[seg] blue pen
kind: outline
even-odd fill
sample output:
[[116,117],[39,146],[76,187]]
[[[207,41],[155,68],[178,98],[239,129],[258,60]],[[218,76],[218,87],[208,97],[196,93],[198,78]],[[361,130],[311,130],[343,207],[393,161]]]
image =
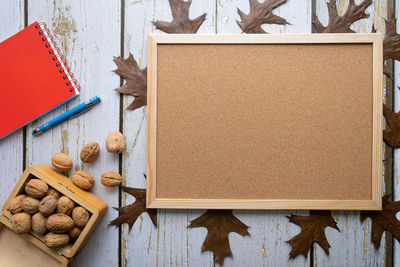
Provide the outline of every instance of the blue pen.
[[46,123],[43,124],[37,128],[33,131],[32,130],[32,135],[36,135],[41,133],[47,130],[64,121],[69,118],[78,114],[84,111],[85,111],[94,105],[100,102],[102,100],[98,97],[100,96],[96,96],[91,98],[87,101],[81,104],[62,114]]

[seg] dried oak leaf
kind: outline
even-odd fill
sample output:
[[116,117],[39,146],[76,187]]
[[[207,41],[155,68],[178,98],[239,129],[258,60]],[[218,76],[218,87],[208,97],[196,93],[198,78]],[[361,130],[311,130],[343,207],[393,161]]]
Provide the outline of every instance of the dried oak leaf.
[[386,64],[383,64],[383,73],[390,78],[393,79],[393,74],[392,72]]
[[272,9],[273,10],[278,7],[287,2],[287,0],[266,0],[262,3],[258,2],[258,0],[249,0],[250,4],[250,11],[248,15],[244,14],[238,7],[237,11],[242,21],[237,21],[237,23],[244,33],[266,33],[261,27],[262,24],[278,24],[282,25],[291,24],[287,20],[279,16],[272,13]]
[[153,22],[156,28],[167,33],[196,33],[203,22],[206,18],[207,13],[205,13],[198,17],[193,20],[189,19],[189,10],[192,0],[187,1],[179,0],[169,0],[171,10],[173,19],[171,22],[161,21],[157,21]]
[[205,240],[202,246],[202,251],[206,251],[208,250],[213,252],[216,261],[222,265],[226,257],[232,256],[230,248],[228,236],[230,232],[235,232],[243,236],[250,234],[247,230],[249,228],[232,214],[232,210],[209,210],[203,214],[199,217],[192,221],[189,226],[190,228],[203,227],[207,228],[208,232]]
[[[385,36],[383,42],[383,55],[384,61],[387,59],[393,59],[400,60],[400,36],[396,31],[396,20],[393,13],[391,20],[385,20]],[[383,67],[383,73],[388,76],[388,77],[393,79],[393,74],[392,72],[386,64],[384,64]],[[374,24],[372,28],[372,33],[376,33],[376,28],[375,30]]]
[[[385,20],[385,36],[383,42],[383,55],[384,61],[387,59],[391,59],[400,60],[400,36],[397,32],[396,27],[396,20],[394,14],[393,14],[390,20]],[[388,68],[386,64],[384,64],[383,68],[384,74],[391,78],[393,78],[393,76],[392,71]],[[372,32],[376,32],[374,28],[373,28]]]
[[136,201],[133,203],[124,207],[119,208],[115,208],[120,213],[119,217],[110,222],[110,225],[118,226],[124,223],[129,223],[129,231],[130,231],[138,217],[144,212],[148,213],[153,224],[157,227],[157,209],[146,209],[146,189],[141,189],[133,188],[122,186],[123,191],[124,191],[131,195],[135,197]]
[[140,69],[136,61],[130,53],[127,59],[119,57],[114,58],[114,61],[117,65],[117,69],[113,71],[115,72],[127,81],[122,87],[116,89],[117,92],[134,96],[136,98],[134,100],[127,108],[131,110],[134,110],[143,106],[147,105],[147,68]]
[[384,130],[383,135],[383,139],[385,143],[394,148],[399,148],[400,146],[400,112],[396,113],[394,112],[384,104],[383,107],[383,114],[387,122],[390,129],[391,130]]
[[394,16],[393,14],[390,20],[385,20],[385,35],[383,43],[383,56],[384,60],[389,59],[391,59],[400,60],[400,34],[397,34],[396,27],[396,20]]
[[327,255],[329,255],[329,250],[330,246],[328,242],[324,232],[326,227],[331,227],[339,231],[340,231],[336,224],[336,223],[332,216],[330,211],[311,211],[309,216],[303,216],[291,215],[286,217],[290,220],[289,221],[300,226],[301,228],[301,232],[287,242],[292,246],[290,253],[290,258],[294,258],[301,254],[307,257],[308,252],[314,242],[318,243],[320,247],[324,250]]
[[372,222],[371,235],[371,239],[376,249],[379,249],[380,245],[381,238],[384,231],[390,231],[395,238],[400,241],[400,221],[396,217],[396,213],[400,211],[400,201],[393,202],[389,200],[389,195],[382,198],[382,211],[361,211],[361,221],[363,221],[368,217],[370,217]]
[[328,8],[329,20],[327,27],[324,27],[319,20],[317,16],[313,22],[315,29],[317,33],[355,33],[350,27],[353,23],[361,19],[369,17],[369,14],[366,14],[365,11],[371,4],[373,0],[366,0],[358,5],[354,4],[354,0],[349,0],[348,8],[343,16],[338,16],[338,11],[336,5],[336,0],[330,0],[327,4]]

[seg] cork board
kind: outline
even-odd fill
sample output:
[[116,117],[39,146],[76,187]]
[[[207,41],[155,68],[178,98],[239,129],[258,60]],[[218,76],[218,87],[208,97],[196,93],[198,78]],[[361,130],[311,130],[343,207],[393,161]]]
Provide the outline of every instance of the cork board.
[[380,209],[382,164],[382,36],[378,34],[345,34],[311,35],[201,35],[149,35],[148,100],[148,185],[147,206],[153,208],[313,209]]

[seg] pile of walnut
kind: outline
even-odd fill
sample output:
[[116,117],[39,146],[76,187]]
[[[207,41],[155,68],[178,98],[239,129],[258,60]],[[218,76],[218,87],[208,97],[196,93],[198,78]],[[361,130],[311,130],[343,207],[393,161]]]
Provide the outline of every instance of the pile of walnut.
[[[8,209],[12,214],[12,227],[15,232],[19,234],[23,234],[32,230],[37,235],[44,236],[44,241],[47,246],[53,248],[58,248],[63,247],[70,243],[74,243],[78,238],[81,232],[88,222],[90,218],[90,213],[84,208],[76,205],[76,203],[66,196],[62,195],[53,188],[51,188],[43,181],[37,178],[32,178],[27,183],[24,189],[25,192],[15,197],[10,203]],[[117,131],[111,131],[108,135],[106,141],[106,147],[108,152],[113,153],[122,153],[126,148],[124,135]],[[96,180],[91,174],[82,170],[78,170],[72,174],[71,181],[78,187],[84,190],[91,190]],[[94,142],[88,142],[81,150],[80,156],[82,163],[90,163],[96,160],[100,151],[100,147],[98,143]],[[51,160],[52,165],[57,169],[63,171],[69,171],[73,166],[72,160],[65,153],[55,153]],[[109,170],[101,175],[101,183],[105,186],[112,187],[121,185],[122,179],[120,174]]]
[[[106,147],[108,152],[113,153],[122,153],[126,148],[124,136],[118,131],[111,131],[108,135],[106,141]],[[91,190],[94,185],[95,181],[94,177],[89,173],[82,170],[78,170],[72,174],[71,181],[78,187],[84,190]],[[82,149],[80,153],[80,158],[83,163],[90,163],[94,162],[97,158],[100,152],[100,147],[98,143],[94,142],[88,142]],[[53,166],[58,169],[62,171],[68,171],[72,169],[73,163],[71,159],[67,155],[63,153],[57,153],[53,155],[51,161]],[[101,175],[101,182],[104,186],[111,187],[119,186],[122,182],[122,178],[120,174],[112,171],[108,171]]]
[[46,245],[52,248],[59,248],[64,246],[71,242],[72,243],[78,238],[82,230],[86,225],[90,218],[90,213],[84,208],[78,205],[68,197],[61,194],[53,188],[51,188],[43,181],[36,178],[31,178],[25,186],[25,192],[15,197],[9,204],[8,209],[12,214],[12,227],[15,232],[21,234],[29,232],[31,230],[38,235],[44,236],[44,241]]

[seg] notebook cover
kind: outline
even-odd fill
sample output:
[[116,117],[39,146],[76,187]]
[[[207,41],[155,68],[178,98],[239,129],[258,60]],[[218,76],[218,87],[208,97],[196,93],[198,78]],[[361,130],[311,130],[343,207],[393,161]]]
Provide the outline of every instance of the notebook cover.
[[53,44],[44,32],[43,26],[35,22],[20,32],[0,43],[0,82],[1,86],[0,111],[0,138],[4,137],[10,133],[25,125],[52,109],[77,95],[78,91],[74,88],[68,72],[63,68],[55,50]]

